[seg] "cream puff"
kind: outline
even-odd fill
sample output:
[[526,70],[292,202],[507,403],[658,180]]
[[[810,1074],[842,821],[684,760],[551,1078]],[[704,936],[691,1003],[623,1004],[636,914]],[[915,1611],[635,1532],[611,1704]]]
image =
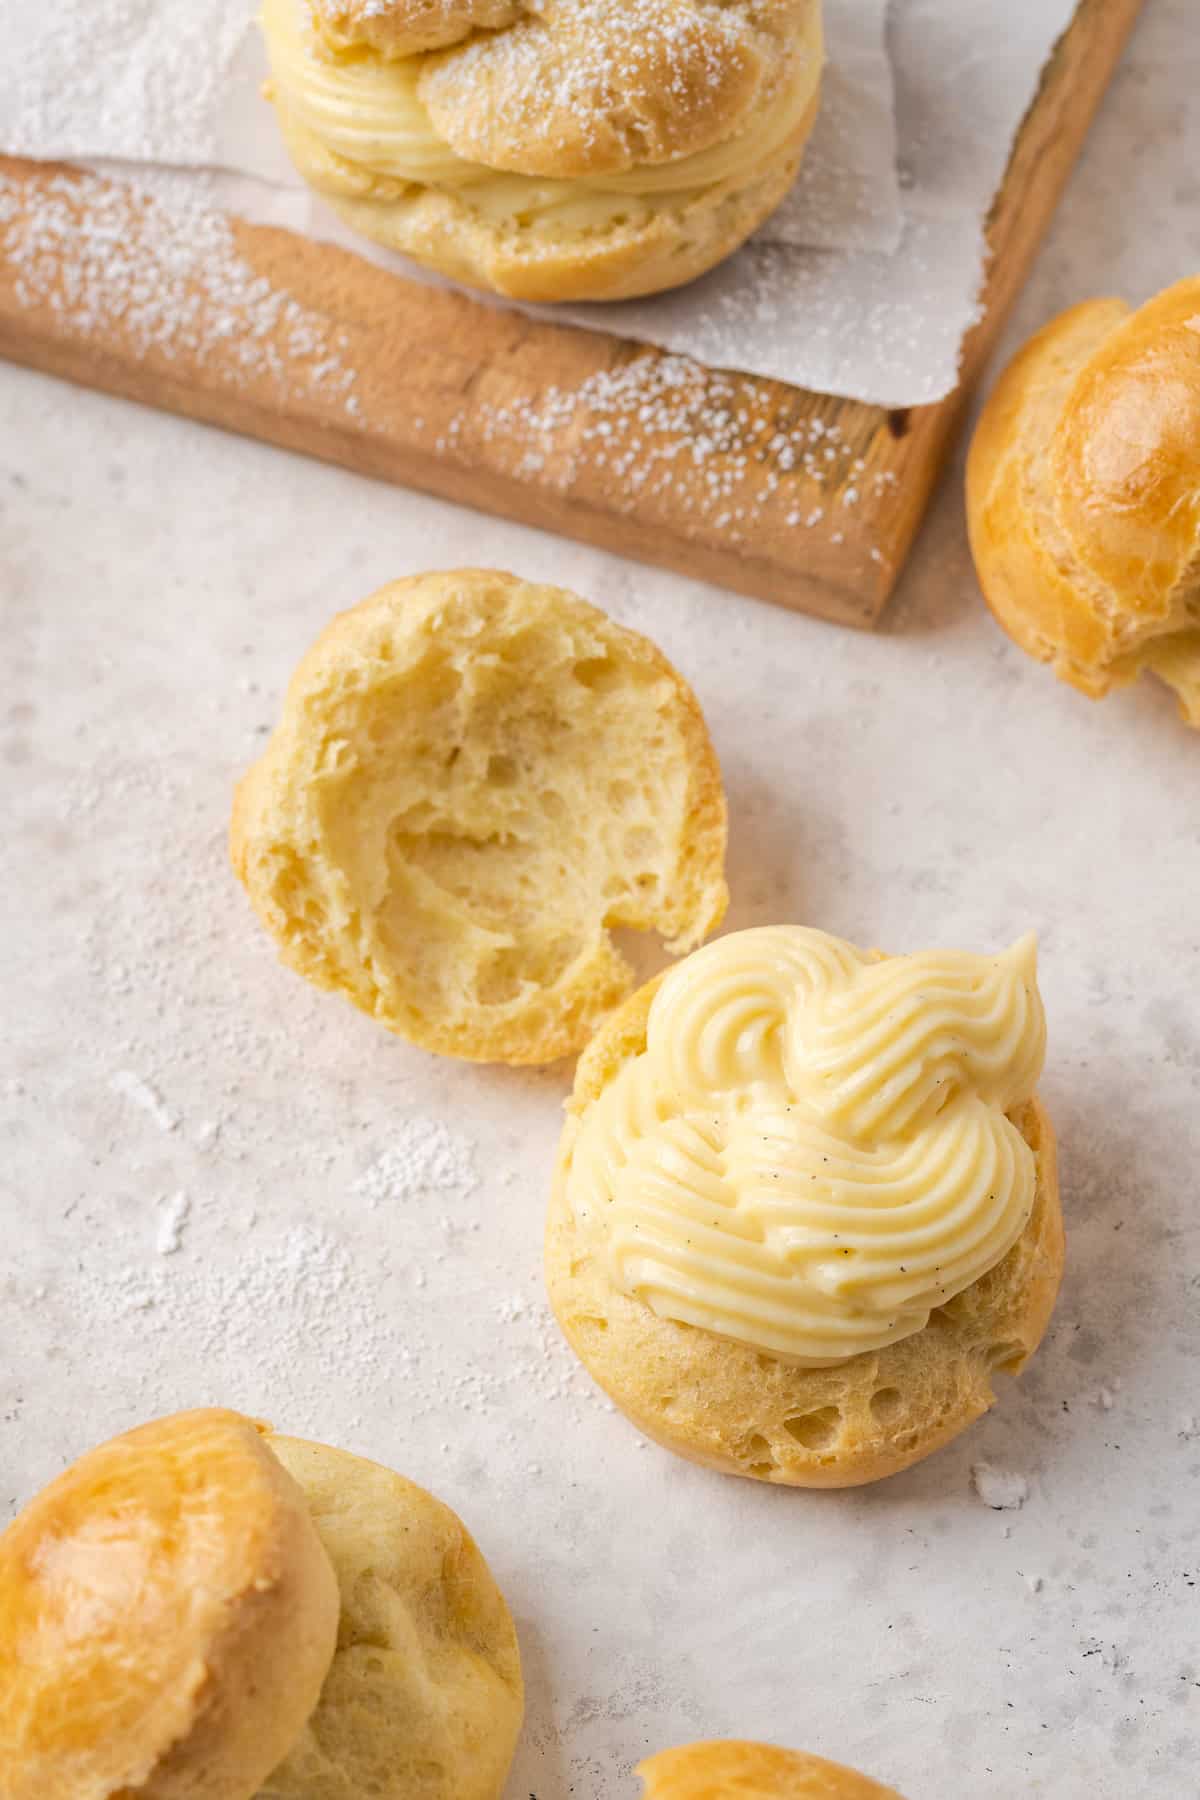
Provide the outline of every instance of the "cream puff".
[[944,1444],[992,1405],[994,1371],[1017,1372],[1042,1338],[1058,1288],[1064,1251],[1052,1129],[1035,1093],[1046,1041],[1032,938],[995,957],[948,951],[885,958],[813,929],[782,925],[717,939],[638,992],[604,1024],[579,1063],[557,1167],[547,1229],[546,1262],[550,1300],[564,1332],[595,1379],[645,1434],[699,1463],[774,1483],[830,1487],[867,1483],[905,1468]]
[[817,110],[823,53],[820,0],[549,0],[263,0],[261,20],[272,68],[269,88],[285,143],[300,173],[354,229],[460,281],[524,301],[611,300],[652,293],[687,282],[729,255],[775,209],[794,179]]
[[0,1791],[11,1800],[302,1800],[499,1800],[524,1709],[519,1656],[512,1620],[483,1558],[457,1517],[433,1497],[384,1468],[335,1449],[282,1437],[235,1413],[214,1409],[176,1415],[133,1430],[86,1454],[33,1500],[0,1536]]
[[1179,282],[1134,311],[1117,298],[1087,301],[1051,321],[1027,343],[999,379],[979,419],[967,466],[967,519],[977,574],[993,613],[1018,644],[1087,696],[1099,698],[1148,670],[1175,690],[1185,721],[1200,728],[1200,276]]

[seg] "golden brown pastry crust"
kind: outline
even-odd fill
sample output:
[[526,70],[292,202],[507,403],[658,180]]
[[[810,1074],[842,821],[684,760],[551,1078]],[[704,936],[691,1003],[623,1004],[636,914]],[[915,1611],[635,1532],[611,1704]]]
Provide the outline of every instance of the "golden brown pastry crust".
[[906,1468],[947,1443],[994,1404],[992,1378],[997,1367],[1016,1374],[1035,1349],[1049,1321],[1061,1277],[1064,1249],[1053,1130],[1036,1098],[1012,1117],[1038,1159],[1038,1187],[1032,1215],[1020,1239],[998,1266],[935,1312],[927,1328],[883,1349],[822,1370],[796,1367],[739,1342],[669,1320],[613,1288],[589,1240],[579,1231],[566,1200],[566,1179],[580,1118],[629,1058],[645,1049],[647,1016],[661,977],[637,991],[603,1026],[579,1061],[550,1202],[545,1253],[548,1292],[560,1326],[592,1376],[644,1434],[687,1458],[722,1471],[784,1485],[833,1488],[870,1483]]
[[493,31],[509,26],[531,11],[528,0],[392,0],[392,5],[380,5],[378,0],[313,0],[313,16],[319,32],[338,50],[367,49],[397,59],[445,47],[460,42],[477,30]]
[[339,1643],[318,1704],[256,1800],[477,1800],[499,1800],[523,1720],[523,1684],[514,1622],[483,1556],[457,1515],[432,1495],[377,1463],[325,1446],[271,1434],[267,1443],[302,1491],[342,1590]]
[[776,4],[769,31],[744,0],[717,8],[695,6],[691,0],[559,0],[542,15],[529,17],[498,38],[481,34],[425,63],[419,90],[437,132],[461,156],[496,169],[559,179],[605,175],[668,163],[723,142],[751,124],[787,55],[782,15],[799,9]]
[[[457,280],[523,301],[556,302],[632,298],[680,285],[711,268],[738,247],[777,206],[793,181],[820,102],[820,0],[730,0],[719,7],[688,0],[553,0],[535,10],[497,0],[401,0],[382,10],[355,0],[319,0],[314,13],[328,43],[392,61],[420,55],[418,93],[437,137],[468,164],[546,184],[622,178],[621,201],[598,220],[584,203],[542,209],[536,190],[527,205],[480,206],[470,184],[423,185],[339,153],[277,79],[270,90],[285,143],[298,169],[354,229]],[[737,172],[667,196],[628,179],[730,143],[753,145],[755,132],[765,132],[759,153],[740,157]],[[792,92],[788,130],[768,129],[778,96]]]
[[435,1051],[476,1060],[543,1063],[582,1047],[600,1018],[629,992],[633,974],[611,940],[609,927],[659,931],[674,949],[691,948],[719,922],[728,899],[723,875],[726,817],[719,767],[695,696],[656,648],[573,595],[494,572],[465,570],[398,581],[332,622],[301,662],[289,686],[281,720],[263,756],[238,787],[231,830],[232,862],[286,962],[318,985],[340,991],[391,1030]]
[[967,462],[967,518],[979,581],[997,618],[1021,646],[1083,692],[1098,698],[1150,668],[1176,689],[1187,722],[1200,727],[1200,277],[1170,287],[1135,313],[1117,299],[1090,300],[1054,319],[1028,342],[1001,376],[980,418]]
[[746,1741],[718,1740],[663,1751],[641,1763],[635,1771],[645,1783],[643,1800],[902,1800],[902,1796],[853,1770],[809,1754]]
[[339,1611],[336,1579],[299,1490],[248,1419],[216,1409],[179,1414],[133,1430],[86,1454],[41,1492],[0,1537],[0,1792],[6,1800],[162,1800],[249,1800],[298,1734],[314,1704],[334,1652]]

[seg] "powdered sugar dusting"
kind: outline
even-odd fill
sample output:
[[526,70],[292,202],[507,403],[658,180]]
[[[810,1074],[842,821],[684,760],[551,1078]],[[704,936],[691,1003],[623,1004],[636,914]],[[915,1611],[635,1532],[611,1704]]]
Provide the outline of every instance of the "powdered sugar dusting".
[[473,1145],[450,1130],[441,1120],[420,1116],[399,1123],[395,1139],[370,1165],[353,1186],[353,1192],[372,1206],[400,1204],[423,1195],[451,1193],[462,1199],[472,1194],[479,1185]]
[[114,1092],[127,1099],[149,1116],[162,1131],[170,1132],[178,1128],[178,1118],[164,1102],[157,1090],[133,1070],[119,1070],[111,1077],[110,1086]]
[[[868,430],[853,440],[836,420],[837,401],[791,409],[770,384],[753,377],[713,370],[687,356],[644,353],[588,375],[575,386],[553,385],[530,397],[494,400],[483,385],[437,428],[417,416],[406,420],[419,445],[440,460],[484,461],[517,479],[601,499],[605,509],[654,515],[656,500],[672,528],[690,520],[731,547],[750,543],[765,524],[809,533],[821,525],[832,544],[846,541],[842,522],[856,506],[854,542],[877,564],[886,554],[866,536],[868,524],[894,480]],[[64,175],[33,185],[0,174],[0,253],[10,267],[19,304],[50,309],[73,337],[123,340],[140,357],[198,367],[232,389],[249,387],[287,412],[314,400],[361,426],[369,423],[365,373],[357,367],[348,334],[255,271],[241,253],[231,219],[174,180],[160,178],[150,193],[84,175]]]
[[101,155],[140,162],[203,167],[218,162],[222,116],[235,59],[254,22],[256,0],[85,0],[51,0],[45,5],[21,5],[6,6],[0,62],[0,148],[14,154],[69,156]]
[[[720,8],[697,7],[675,0],[574,0],[570,7],[549,8],[503,32],[478,32],[432,72],[427,92],[454,111],[456,148],[472,144],[485,161],[492,140],[517,141],[526,155],[533,146],[556,151],[571,143],[589,154],[602,146],[609,156],[618,143],[628,162],[657,161],[680,152],[676,139],[687,132],[689,118],[704,119],[720,106],[722,93],[739,87],[740,65],[758,60],[769,77],[756,96],[760,106],[787,60],[784,33],[771,42],[752,26],[746,0],[733,0]],[[729,132],[731,121],[716,111],[720,136]]]
[[236,1258],[222,1260],[190,1252],[184,1234],[189,1208],[182,1193],[161,1208],[155,1258],[77,1270],[49,1290],[79,1331],[101,1334],[114,1345],[127,1344],[141,1389],[137,1405],[148,1413],[162,1407],[170,1390],[160,1388],[164,1368],[184,1364],[202,1370],[213,1395],[261,1406],[266,1398],[283,1419],[304,1426],[315,1369],[325,1370],[344,1399],[361,1409],[399,1391],[410,1423],[456,1415],[489,1420],[492,1434],[506,1442],[522,1433],[530,1410],[551,1402],[604,1405],[562,1337],[539,1292],[502,1299],[491,1306],[492,1355],[464,1356],[442,1324],[453,1292],[462,1288],[465,1264],[460,1256],[428,1291],[389,1307],[380,1300],[393,1289],[339,1233],[301,1224],[266,1242],[254,1237],[240,1244]]
[[1028,1480],[1018,1472],[1001,1468],[989,1462],[980,1461],[971,1467],[971,1479],[974,1490],[981,1501],[994,1510],[1020,1510],[1029,1496]]
[[88,174],[63,174],[32,187],[0,172],[0,255],[13,272],[15,297],[24,308],[48,307],[71,335],[85,341],[100,332],[122,338],[140,356],[201,364],[234,387],[261,380],[282,403],[311,394],[337,401],[351,417],[360,411],[356,371],[344,361],[346,335],[255,271],[238,250],[233,222],[184,179],[159,175],[151,190],[144,181],[136,188]]
[[230,1267],[205,1258],[175,1259],[169,1268],[134,1261],[110,1271],[82,1271],[68,1289],[70,1303],[89,1327],[108,1317],[112,1330],[135,1333],[150,1366],[174,1345],[185,1343],[200,1363],[222,1367],[241,1361],[250,1364],[264,1384],[289,1389],[299,1354],[341,1361],[357,1389],[384,1353],[391,1333],[375,1313],[364,1278],[357,1274],[346,1248],[329,1233],[300,1225],[267,1246],[248,1246]]
[[191,1203],[188,1194],[182,1190],[166,1198],[159,1210],[155,1247],[160,1255],[173,1255],[181,1249],[185,1230],[191,1211]]
[[788,418],[770,385],[750,377],[714,371],[685,356],[646,354],[593,374],[572,389],[550,386],[535,399],[496,404],[482,398],[453,418],[434,446],[440,454],[453,453],[463,433],[478,433],[520,478],[549,477],[561,491],[571,491],[585,474],[598,472],[606,485],[605,502],[621,511],[653,497],[669,497],[672,518],[689,517],[718,529],[731,545],[744,542],[772,508],[788,527],[811,531],[825,520],[829,509],[855,506],[865,494],[877,500],[896,484],[893,471],[872,466],[868,441],[851,441],[833,416],[837,403],[828,403],[828,416],[808,411]]

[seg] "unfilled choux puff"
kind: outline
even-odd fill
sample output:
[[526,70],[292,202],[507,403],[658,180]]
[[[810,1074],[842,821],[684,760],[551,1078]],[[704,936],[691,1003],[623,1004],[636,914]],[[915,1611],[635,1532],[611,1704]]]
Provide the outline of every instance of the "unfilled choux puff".
[[675,952],[692,948],[716,926],[724,912],[726,812],[719,768],[699,706],[687,685],[653,645],[569,593],[490,571],[466,570],[399,580],[333,621],[299,664],[265,753],[238,787],[231,830],[233,864],[287,963],[321,987],[337,990],[393,1031],[428,1049],[475,1060],[538,1064],[580,1049],[603,1016],[630,992],[634,976],[609,935],[617,927],[659,932]]
[[644,1783],[643,1800],[903,1800],[896,1792],[849,1768],[812,1755],[754,1742],[720,1739],[663,1751],[642,1762],[635,1771]]
[[250,1800],[295,1740],[315,1704],[335,1652],[339,1607],[337,1580],[302,1493],[251,1421],[230,1412],[206,1409],[141,1426],[85,1454],[38,1495],[0,1536],[0,1795],[3,1800],[106,1800],[135,1793],[148,1800]]
[[463,282],[527,301],[610,300],[650,293],[689,281],[731,253],[774,209],[791,185],[817,113],[823,52],[820,0],[732,0],[718,7],[692,0],[313,0],[263,0],[262,23],[273,73],[269,91],[286,146],[300,172],[354,228]]
[[1118,299],[1089,300],[1054,319],[1026,344],[1002,375],[984,408],[969,452],[966,513],[980,584],[999,621],[1022,648],[1051,665],[1058,677],[1097,699],[1149,669],[1175,690],[1185,721],[1200,728],[1200,276],[1177,283],[1135,311]]
[[344,1452],[280,1436],[232,1412],[210,1409],[157,1420],[86,1454],[31,1502],[0,1537],[0,1800],[192,1800],[435,1800],[499,1800],[524,1711],[519,1655],[511,1618],[483,1558],[457,1517],[433,1497],[384,1468]]
[[512,1617],[483,1556],[456,1514],[429,1493],[376,1463],[321,1445],[272,1434],[266,1441],[300,1488],[337,1576],[342,1599],[338,1646],[319,1700],[285,1759],[260,1789],[260,1800],[497,1800],[504,1786],[519,1735],[524,1705],[520,1657]]
[[[1006,1130],[1031,1172],[1027,1209],[1017,1217],[1015,1239],[1000,1261],[927,1313],[928,1323],[905,1336],[827,1366],[806,1366],[762,1346],[663,1314],[614,1279],[609,1245],[577,1217],[569,1195],[580,1144],[590,1123],[601,1176],[623,1152],[607,1147],[611,1121],[600,1103],[610,1096],[620,1125],[665,1130],[666,1161],[636,1166],[647,1213],[640,1226],[643,1259],[657,1253],[666,1221],[685,1217],[660,1185],[694,1166],[716,1170],[755,1151],[704,1139],[710,1122],[701,1109],[659,1129],[657,1101],[617,1082],[645,1052],[652,1004],[669,977],[661,976],[638,991],[606,1021],[579,1061],[549,1205],[545,1253],[548,1295],[563,1331],[595,1380],[646,1436],[690,1459],[727,1473],[800,1487],[841,1487],[869,1483],[900,1471],[944,1445],[993,1405],[995,1371],[1018,1372],[1035,1349],[1049,1320],[1061,1277],[1064,1249],[1053,1130],[1034,1096],[1008,1111]],[[754,996],[730,992],[727,1034],[706,1026],[698,1050],[714,1059],[731,1046],[740,1054],[770,1028]],[[672,980],[741,941],[773,935],[769,929],[723,937],[668,973]],[[747,1232],[746,1254],[759,1239],[738,1204],[723,1232]],[[756,1189],[772,1199],[768,1140]],[[756,1293],[770,1286],[769,1273],[754,1263],[747,1278]],[[704,1244],[712,1217],[696,1210],[696,1247]],[[680,1289],[689,1306],[701,1290],[689,1276]],[[778,1127],[786,1167],[787,1118]],[[1025,1029],[1036,1050],[1036,1020]],[[608,1218],[600,1194],[596,1217]],[[1006,954],[1020,962],[1023,945]]]

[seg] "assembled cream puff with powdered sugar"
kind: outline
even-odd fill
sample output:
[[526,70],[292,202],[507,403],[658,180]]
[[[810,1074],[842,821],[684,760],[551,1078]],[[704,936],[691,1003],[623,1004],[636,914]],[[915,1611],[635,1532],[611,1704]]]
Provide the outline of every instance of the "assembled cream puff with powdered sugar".
[[792,184],[818,110],[823,54],[821,0],[729,0],[718,8],[695,0],[263,0],[261,21],[272,67],[268,93],[296,168],[354,229],[460,281],[525,301],[612,300],[672,289],[708,270],[736,249],[776,207]]

